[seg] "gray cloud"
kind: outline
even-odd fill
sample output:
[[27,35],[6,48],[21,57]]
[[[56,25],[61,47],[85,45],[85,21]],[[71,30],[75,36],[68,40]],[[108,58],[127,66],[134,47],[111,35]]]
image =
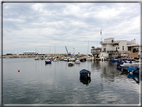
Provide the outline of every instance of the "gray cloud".
[[76,52],[85,53],[87,52],[88,42],[89,40],[89,47],[94,46],[96,47],[101,45],[99,43],[101,39],[100,32],[101,28],[103,32],[103,39],[111,37],[115,37],[115,40],[119,39],[123,39],[130,38],[126,40],[131,40],[135,36],[137,43],[139,43],[140,33],[140,5],[135,3],[4,3],[3,9],[4,13],[3,17],[4,29],[4,54],[11,50],[11,52],[18,51],[18,53],[23,53],[26,49],[30,51],[34,51],[37,46],[44,49],[50,46],[53,48],[56,44],[57,53],[65,52],[64,46],[67,46],[69,50],[73,50],[73,46],[76,50]]

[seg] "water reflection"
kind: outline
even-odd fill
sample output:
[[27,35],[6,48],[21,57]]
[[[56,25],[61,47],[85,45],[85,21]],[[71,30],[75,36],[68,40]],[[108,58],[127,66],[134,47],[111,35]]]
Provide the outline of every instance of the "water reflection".
[[92,60],[91,65],[92,70],[96,70],[95,69],[97,70],[100,69],[100,61],[93,61]]
[[120,74],[121,73],[116,70],[116,66],[113,64],[112,63],[100,62],[101,68],[101,72],[102,70],[100,77],[105,79],[105,81],[112,82],[116,81],[115,80],[115,77],[119,76]]
[[[135,82],[139,84],[139,75],[137,75],[131,74],[133,75],[129,74],[128,73],[127,77],[134,80]],[[142,79],[141,78],[141,80],[142,80]]]
[[[45,64],[44,60],[40,60],[36,61],[33,59],[27,58],[29,59],[4,59],[4,69],[3,74],[4,78],[3,83],[4,84],[3,91],[3,97],[4,95],[3,102],[5,104],[37,104],[41,103],[46,104],[83,104],[81,103],[88,104],[139,104],[139,85],[133,81],[139,78],[127,78],[127,75],[120,75],[121,71],[117,71],[115,63],[111,64],[108,62],[96,62],[98,61],[93,62],[89,61],[83,62],[70,68],[67,62],[61,61],[54,62],[49,65],[43,65]],[[84,68],[88,68],[91,72],[91,79],[83,79],[79,77],[79,71]],[[20,70],[25,72],[17,73],[17,65]],[[109,81],[113,79],[113,83],[109,84],[105,80]],[[16,68],[16,73],[15,71]]]
[[91,82],[91,78],[81,78],[80,76],[80,82],[81,82],[87,86],[89,86],[87,85]]

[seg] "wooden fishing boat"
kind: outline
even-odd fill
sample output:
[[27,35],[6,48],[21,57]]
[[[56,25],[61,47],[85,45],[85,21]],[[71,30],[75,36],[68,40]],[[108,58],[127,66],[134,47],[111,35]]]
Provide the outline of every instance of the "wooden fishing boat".
[[83,78],[90,78],[91,76],[91,72],[89,70],[83,69],[80,71],[80,77]]
[[46,62],[45,60],[45,64],[51,64],[51,60],[47,60]]

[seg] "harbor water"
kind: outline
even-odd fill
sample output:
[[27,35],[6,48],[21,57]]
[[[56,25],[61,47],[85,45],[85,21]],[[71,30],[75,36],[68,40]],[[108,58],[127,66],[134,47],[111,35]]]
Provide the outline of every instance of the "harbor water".
[[[119,70],[116,69],[116,63],[111,63],[108,61],[90,61],[82,62],[71,67],[68,66],[68,62],[62,61],[52,62],[52,64],[45,64],[45,60],[34,60],[34,58],[4,58],[3,61],[3,103],[6,104],[139,104],[140,99],[140,84],[137,80],[137,78],[128,78],[126,74],[122,74]],[[91,70],[91,79],[80,79],[79,71],[83,69]]]

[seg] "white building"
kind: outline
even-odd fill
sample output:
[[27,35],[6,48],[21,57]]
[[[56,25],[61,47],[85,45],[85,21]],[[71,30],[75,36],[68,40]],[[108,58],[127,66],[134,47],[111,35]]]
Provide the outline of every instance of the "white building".
[[28,55],[36,54],[36,52],[34,51],[24,51],[23,54]]
[[101,46],[102,50],[102,53],[101,51],[100,56],[107,57],[115,57],[120,55],[121,56],[127,56],[131,53],[134,53],[139,51],[139,46],[140,45],[136,44],[136,40],[134,39],[130,41],[125,40],[121,40],[115,41],[114,38],[108,38],[103,40],[105,41],[103,42],[101,41],[100,43],[102,47]]

